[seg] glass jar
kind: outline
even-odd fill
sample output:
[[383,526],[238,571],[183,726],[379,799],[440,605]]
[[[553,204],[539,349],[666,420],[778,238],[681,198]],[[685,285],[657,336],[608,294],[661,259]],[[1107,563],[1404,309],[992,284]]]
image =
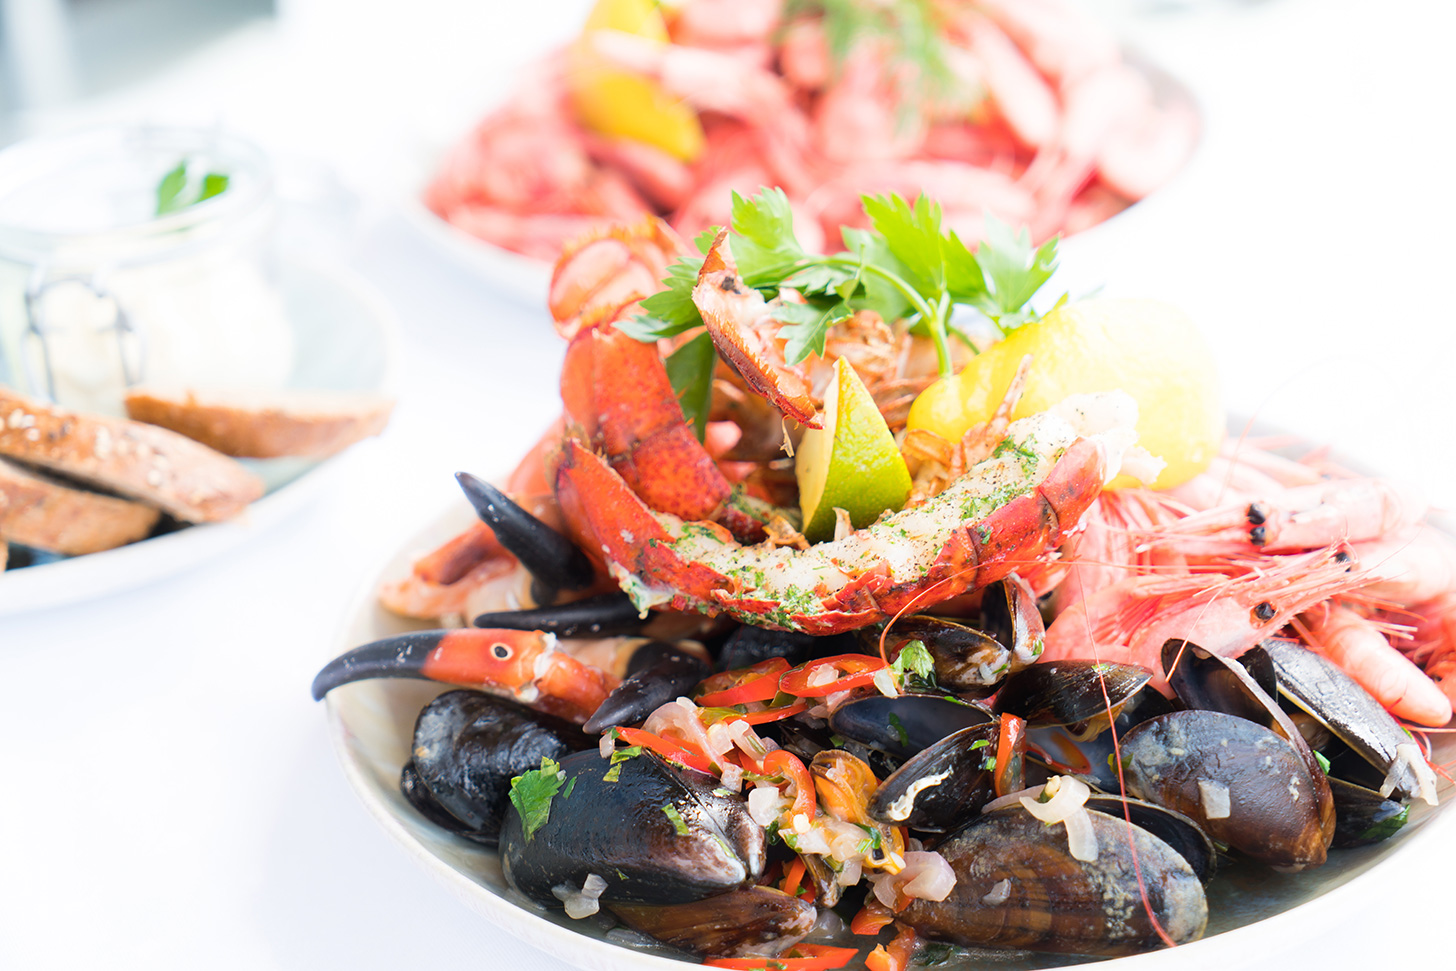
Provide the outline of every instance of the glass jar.
[[[0,152],[0,382],[75,409],[120,414],[125,388],[138,383],[207,388],[282,387],[293,366],[293,332],[273,280],[272,233],[276,210],[273,179],[265,156],[249,142],[215,131],[153,127],[107,127],[30,140]],[[208,199],[158,215],[159,184],[181,164],[194,185],[208,172],[227,175],[226,189]]]

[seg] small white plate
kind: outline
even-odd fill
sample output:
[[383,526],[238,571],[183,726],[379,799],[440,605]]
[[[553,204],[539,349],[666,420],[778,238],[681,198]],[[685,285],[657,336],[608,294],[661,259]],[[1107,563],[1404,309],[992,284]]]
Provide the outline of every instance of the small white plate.
[[[347,457],[346,453],[321,462],[298,459],[242,460],[264,480],[268,493],[235,520],[189,527],[112,550],[4,571],[0,576],[0,616],[79,602],[144,585],[225,553],[264,532],[324,492]],[[295,333],[296,363],[288,384],[293,387],[348,391],[388,391],[399,329],[392,310],[371,286],[345,267],[293,259],[277,266],[277,283]]]
[[[544,911],[507,888],[495,853],[433,825],[406,803],[399,790],[399,772],[408,759],[415,719],[423,705],[450,687],[414,680],[374,680],[348,683],[326,696],[331,738],[349,782],[372,815],[417,863],[452,890],[470,909],[522,941],[587,971],[671,971],[684,965],[678,960],[611,943],[591,921],[572,922],[559,911]],[[1449,842],[1456,838],[1456,813],[1449,804],[1456,794],[1443,782],[1441,806],[1433,811],[1420,802],[1411,808],[1411,821],[1394,838],[1372,846],[1334,852],[1326,865],[1296,874],[1282,874],[1251,863],[1222,870],[1209,887],[1209,925],[1204,939],[1178,948],[1118,959],[1105,966],[1142,971],[1179,971],[1249,965],[1260,954],[1277,955],[1292,942],[1333,940],[1353,917],[1387,929],[1399,926],[1400,902],[1369,896],[1377,873],[1361,879],[1367,870],[1397,854],[1408,869],[1422,857],[1450,859]],[[413,558],[459,532],[474,519],[461,501],[439,515],[396,554],[358,594],[345,617],[332,657],[375,639],[430,626],[392,615],[379,606],[374,595],[380,582],[405,576]],[[948,971],[971,971],[979,966],[1004,971],[1064,966],[1094,959],[1055,955],[1013,954],[978,964],[946,966]],[[1438,734],[1434,762],[1446,763],[1456,759],[1456,736]],[[1401,928],[1400,934],[1439,935],[1438,928]]]

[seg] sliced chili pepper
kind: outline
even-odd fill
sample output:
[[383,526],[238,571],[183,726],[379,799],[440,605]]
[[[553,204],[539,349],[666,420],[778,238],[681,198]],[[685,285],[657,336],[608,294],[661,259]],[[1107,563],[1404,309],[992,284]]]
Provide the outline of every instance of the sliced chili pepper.
[[785,971],[827,971],[844,967],[858,953],[856,949],[826,945],[798,944],[783,956],[775,958],[715,958],[704,961],[705,966],[733,969],[740,971],[774,971],[779,968]]
[[1024,788],[1024,764],[1026,745],[1026,723],[1024,719],[1009,713],[1002,713],[1000,720],[995,768],[993,774],[994,791],[998,797]]
[[788,867],[781,888],[782,892],[789,896],[796,896],[806,871],[806,865],[802,857],[796,856],[794,860]]
[[[780,690],[799,697],[822,697],[832,693],[868,685],[873,682],[875,674],[888,666],[884,660],[875,656],[856,654],[845,654],[807,662],[783,674],[778,685]],[[816,674],[827,667],[839,673],[838,677],[824,684],[811,684],[811,680],[817,680]]]
[[866,959],[866,965],[869,971],[906,971],[918,945],[918,938],[913,928],[906,924],[897,922],[896,926],[897,932],[896,936],[888,946],[878,944]]
[[850,923],[850,931],[857,935],[875,936],[884,928],[894,921],[894,916],[887,907],[871,895]]
[[619,738],[631,745],[640,745],[657,753],[663,757],[708,774],[716,774],[711,760],[698,748],[671,738],[661,736],[639,729],[627,727],[620,727],[616,729]]
[[816,814],[816,792],[812,774],[799,758],[781,748],[768,753],[760,763],[760,772],[765,775],[782,775],[794,783],[796,792],[793,804],[789,810],[791,819],[802,813],[811,822]]
[[762,701],[771,701],[778,692],[778,678],[791,667],[783,657],[774,657],[745,668],[713,675],[704,681],[700,687],[705,691],[694,700],[702,707],[724,707]]
[[796,715],[808,709],[809,705],[807,701],[801,698],[791,704],[777,707],[772,707],[756,712],[747,712],[743,717],[751,725],[763,724],[780,720]]

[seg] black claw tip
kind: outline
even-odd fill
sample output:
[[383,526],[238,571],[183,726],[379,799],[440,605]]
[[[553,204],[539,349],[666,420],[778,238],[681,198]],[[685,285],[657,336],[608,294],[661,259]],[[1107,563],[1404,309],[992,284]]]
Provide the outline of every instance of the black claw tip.
[[455,478],[480,519],[491,527],[500,543],[515,556],[537,581],[533,586],[533,594],[540,603],[550,603],[558,590],[581,590],[591,585],[595,578],[595,571],[589,559],[567,538],[525,510],[502,492],[483,480],[466,472],[457,472]]
[[659,707],[687,693],[711,672],[708,666],[698,658],[670,644],[659,642],[646,642],[634,654],[629,666],[634,669],[602,703],[583,727],[584,732],[594,735],[614,726],[638,724]]
[[475,627],[546,631],[561,637],[602,637],[632,635],[640,632],[647,622],[625,593],[613,593],[594,596],[560,605],[533,609],[487,613],[477,616],[473,622]]
[[318,673],[312,684],[312,698],[319,701],[332,689],[351,682],[375,678],[407,678],[428,679],[421,673],[424,660],[439,643],[446,631],[435,630],[416,632],[380,640],[360,646],[331,661]]

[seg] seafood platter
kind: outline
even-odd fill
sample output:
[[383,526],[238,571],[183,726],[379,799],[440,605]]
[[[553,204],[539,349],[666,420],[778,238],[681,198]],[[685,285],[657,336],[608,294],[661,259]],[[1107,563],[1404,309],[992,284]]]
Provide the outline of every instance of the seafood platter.
[[1285,912],[1352,879],[1396,850],[1443,835],[1456,664],[1456,548],[1414,488],[1349,469],[1328,451],[1229,424],[1209,350],[1188,317],[1161,302],[1055,296],[1056,246],[988,219],[980,236],[963,238],[931,199],[865,194],[840,252],[800,225],[792,194],[773,188],[731,196],[723,227],[687,241],[656,217],[589,233],[564,247],[552,276],[548,306],[565,348],[561,416],[500,484],[460,472],[465,499],[384,569],[316,679],[347,776],[384,827],[476,909],[532,944],[588,967],[646,968],[684,961],[742,969],[1039,967],[1185,946]]
[[904,0],[875,4],[806,0],[599,0],[574,41],[531,66],[515,92],[439,158],[413,212],[421,229],[516,291],[523,278],[542,283],[563,244],[585,232],[656,214],[686,238],[728,221],[730,194],[774,185],[786,191],[805,245],[836,247],[841,226],[862,226],[861,193],[928,195],[940,201],[948,224],[975,240],[985,216],[1030,228],[1036,240],[1086,231],[1165,185],[1181,171],[1198,141],[1200,124],[1191,96],[1175,81],[1126,51],[1109,28],[1062,0],[996,0],[935,4]]

